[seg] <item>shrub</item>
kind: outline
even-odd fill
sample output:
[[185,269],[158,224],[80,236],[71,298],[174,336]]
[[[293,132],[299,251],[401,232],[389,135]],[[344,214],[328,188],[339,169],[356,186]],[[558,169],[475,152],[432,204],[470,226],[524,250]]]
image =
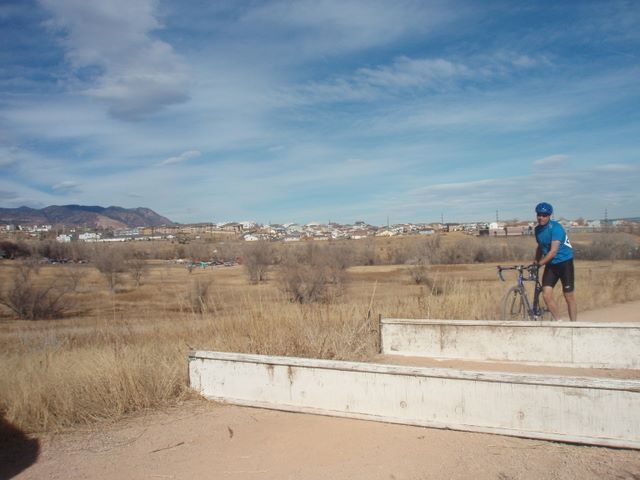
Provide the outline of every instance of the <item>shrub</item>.
[[204,280],[198,279],[193,281],[185,297],[187,306],[190,312],[196,314],[204,314],[210,311],[212,307],[209,291],[212,283],[211,279]]
[[611,233],[600,236],[588,244],[578,244],[574,245],[576,256],[582,259],[589,260],[639,259],[640,257],[640,249],[633,236],[628,234],[616,233]]
[[293,303],[327,303],[342,295],[346,281],[346,269],[350,266],[352,259],[351,251],[347,248],[331,246],[321,247],[311,242],[302,252],[290,252],[282,263],[280,274],[280,282],[281,288]]
[[16,259],[29,257],[32,253],[30,248],[26,244],[21,242],[15,243],[11,241],[7,240],[2,240],[0,243],[0,258]]
[[282,267],[281,272],[280,281],[282,289],[287,295],[290,301],[298,303],[306,303],[325,302],[330,299],[329,286],[326,269],[316,267],[311,265],[288,263]]
[[427,265],[435,263],[438,263],[441,249],[441,239],[439,235],[433,235],[429,236],[422,236],[416,239],[409,251],[408,260],[409,263]]
[[33,320],[60,318],[73,306],[68,296],[74,289],[74,285],[63,276],[43,284],[36,281],[37,271],[33,264],[23,262],[15,268],[12,284],[7,290],[0,293],[0,304],[4,305],[14,312],[20,319]]
[[360,254],[360,258],[358,262],[359,265],[366,265],[364,266],[374,265],[378,263],[378,256],[376,250],[376,242],[374,237],[370,237],[365,240],[364,247]]

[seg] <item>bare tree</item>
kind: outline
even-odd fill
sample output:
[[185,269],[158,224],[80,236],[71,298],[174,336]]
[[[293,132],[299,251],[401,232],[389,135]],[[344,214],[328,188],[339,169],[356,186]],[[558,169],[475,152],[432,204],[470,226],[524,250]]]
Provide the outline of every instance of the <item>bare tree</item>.
[[86,276],[86,271],[82,270],[79,266],[71,266],[64,269],[64,273],[63,276],[65,280],[69,285],[73,292],[77,292],[81,282]]
[[257,241],[245,246],[243,253],[243,262],[248,275],[251,282],[256,283],[266,281],[269,267],[273,264],[273,250],[270,244],[266,241]]
[[127,271],[126,255],[120,249],[104,248],[103,249],[94,251],[92,259],[95,266],[105,278],[111,291],[114,292],[116,287],[120,280],[120,274],[121,274]]
[[144,253],[136,251],[126,262],[126,264],[133,279],[136,287],[140,286],[142,277],[148,269],[148,265]]

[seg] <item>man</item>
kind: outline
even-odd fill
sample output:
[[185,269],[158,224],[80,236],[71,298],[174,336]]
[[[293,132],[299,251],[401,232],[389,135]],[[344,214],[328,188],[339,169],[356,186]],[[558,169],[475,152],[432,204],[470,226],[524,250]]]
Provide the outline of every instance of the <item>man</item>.
[[550,312],[556,320],[559,318],[557,306],[553,298],[553,289],[558,281],[561,281],[564,297],[567,304],[570,321],[577,321],[577,307],[574,292],[574,277],[573,250],[565,231],[561,224],[551,218],[553,211],[552,205],[542,201],[535,208],[538,224],[535,229],[535,234],[537,243],[536,262],[539,266],[545,265],[542,281],[544,299]]

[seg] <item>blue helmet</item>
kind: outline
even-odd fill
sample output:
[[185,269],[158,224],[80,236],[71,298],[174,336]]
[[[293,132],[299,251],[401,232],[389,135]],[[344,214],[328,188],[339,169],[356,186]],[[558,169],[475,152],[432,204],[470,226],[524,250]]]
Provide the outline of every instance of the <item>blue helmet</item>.
[[550,204],[545,202],[541,202],[535,207],[535,211],[537,214],[550,215],[553,213],[553,208]]

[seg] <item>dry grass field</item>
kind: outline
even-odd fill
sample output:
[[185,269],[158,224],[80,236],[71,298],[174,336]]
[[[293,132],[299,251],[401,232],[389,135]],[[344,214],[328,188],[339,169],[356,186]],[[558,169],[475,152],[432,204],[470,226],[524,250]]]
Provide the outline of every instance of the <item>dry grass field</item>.
[[[64,318],[38,321],[17,320],[7,308],[0,307],[0,414],[25,432],[55,431],[107,419],[113,420],[131,412],[162,407],[177,403],[188,397],[186,355],[191,348],[338,359],[365,360],[376,354],[377,316],[450,319],[498,319],[500,300],[510,283],[499,283],[495,267],[498,262],[425,266],[430,280],[417,285],[411,273],[412,264],[351,266],[340,279],[340,289],[322,302],[294,303],[284,289],[278,266],[270,267],[266,282],[250,283],[244,266],[195,268],[190,273],[184,265],[167,260],[150,260],[138,286],[130,274],[123,274],[113,290],[93,264],[43,265],[34,278],[37,283],[76,278],[75,289],[69,295],[72,304]],[[640,261],[636,260],[577,261],[577,294],[579,309],[586,310],[640,298]],[[15,260],[0,260],[0,280],[8,286],[19,262]],[[404,248],[407,243],[387,241],[378,247],[390,257],[392,248]],[[531,248],[531,239],[526,239],[526,250]]]

